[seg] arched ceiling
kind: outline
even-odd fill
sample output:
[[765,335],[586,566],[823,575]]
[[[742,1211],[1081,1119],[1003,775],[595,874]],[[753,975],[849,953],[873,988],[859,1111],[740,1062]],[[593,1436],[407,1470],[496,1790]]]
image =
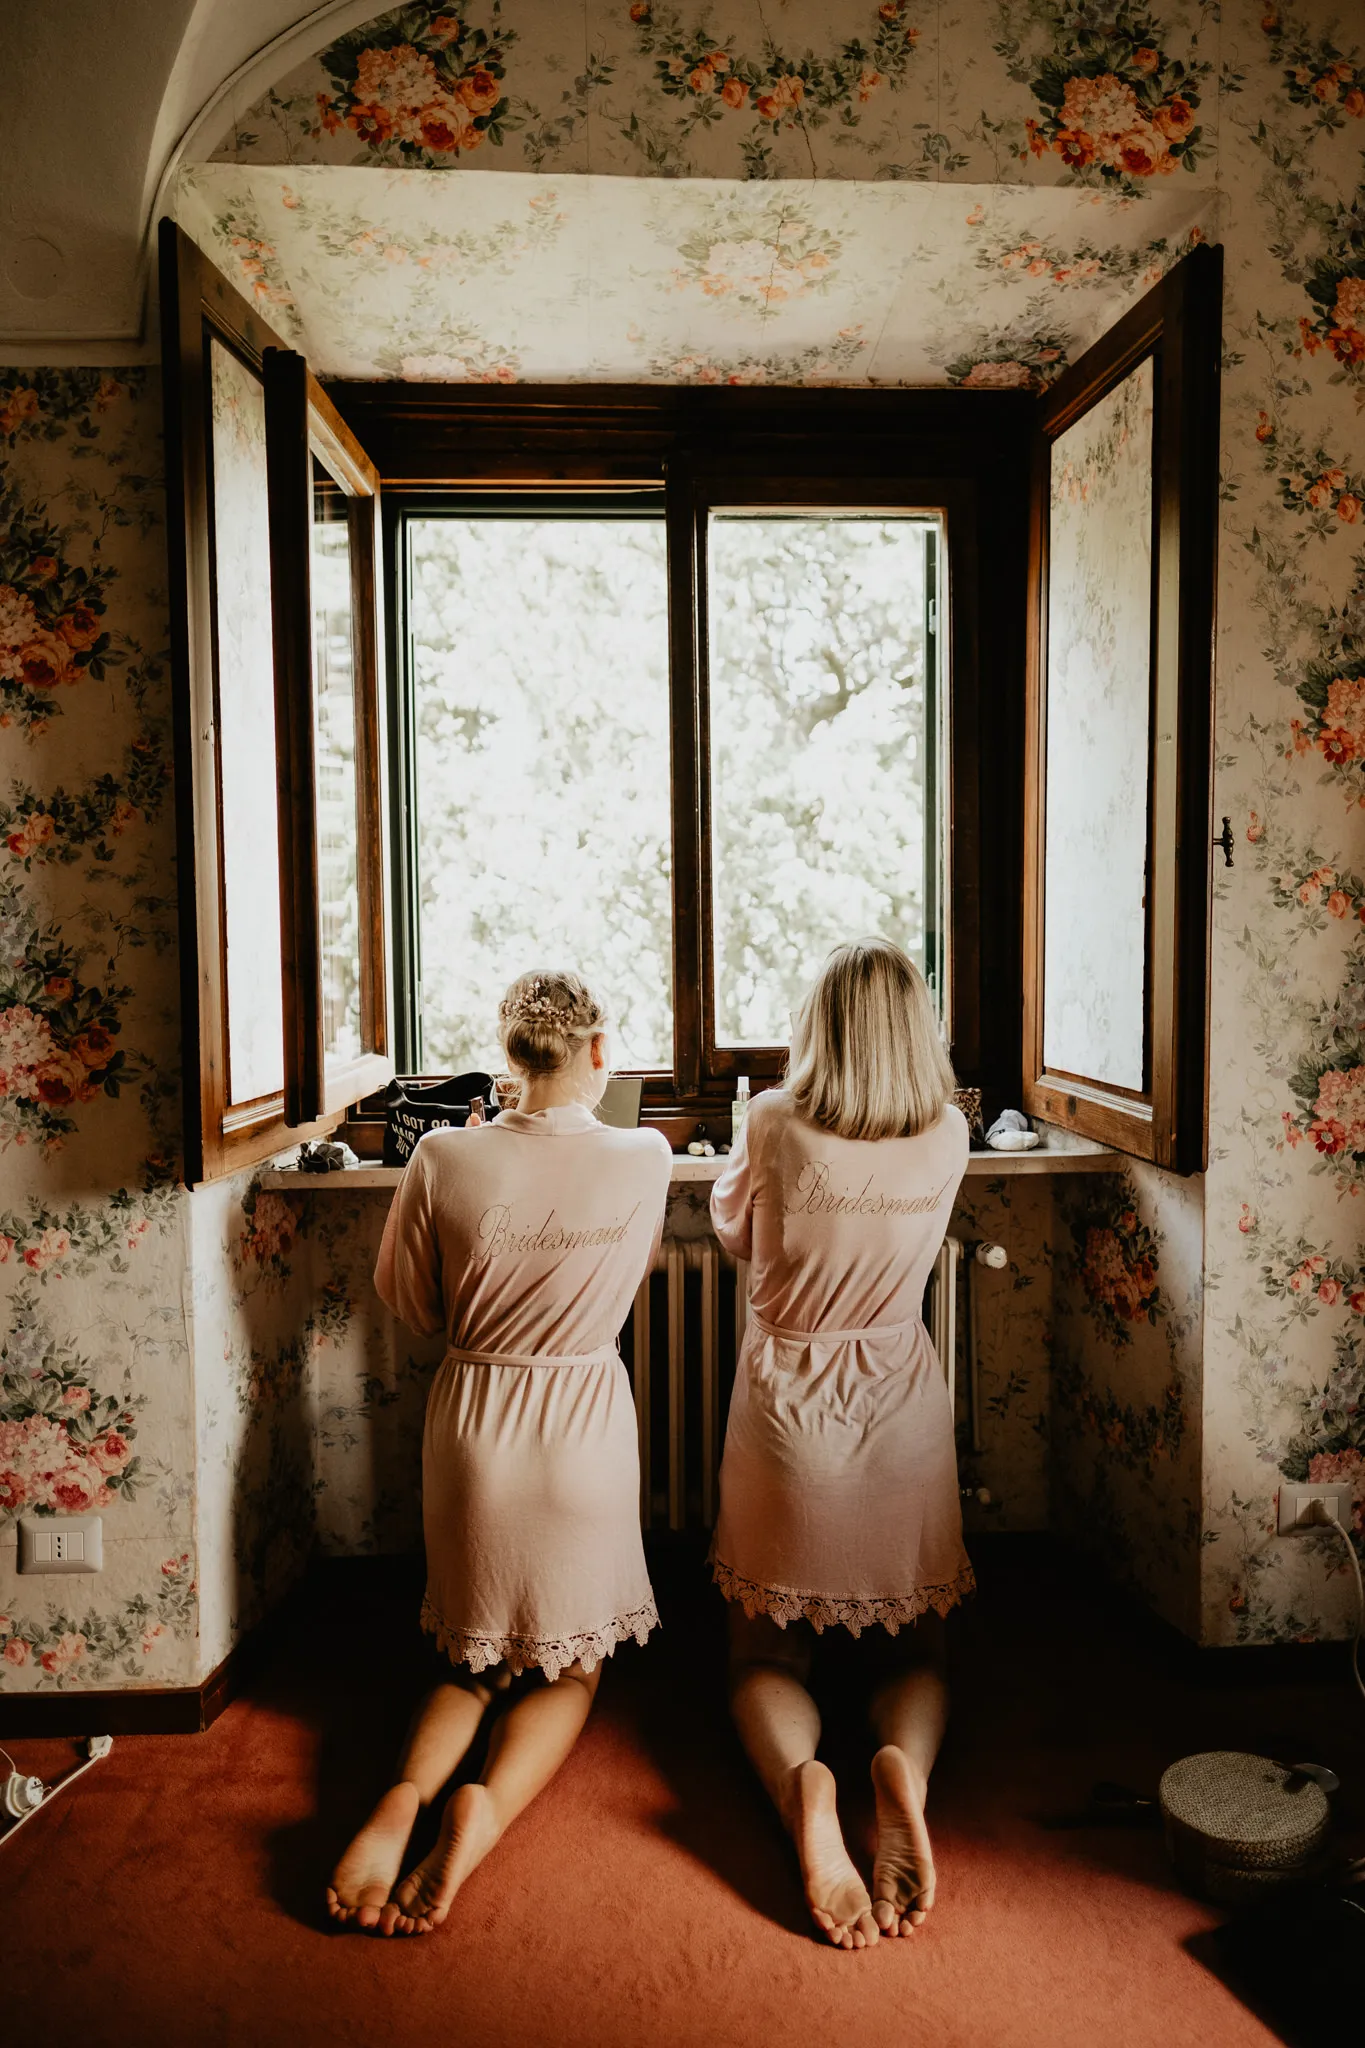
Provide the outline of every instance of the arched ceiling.
[[147,355],[145,254],[163,176],[229,80],[241,76],[252,95],[336,34],[375,11],[373,0],[318,6],[289,0],[64,0],[59,7],[7,0],[0,12],[7,69],[6,105],[10,119],[0,186],[0,355],[10,362],[115,362]]

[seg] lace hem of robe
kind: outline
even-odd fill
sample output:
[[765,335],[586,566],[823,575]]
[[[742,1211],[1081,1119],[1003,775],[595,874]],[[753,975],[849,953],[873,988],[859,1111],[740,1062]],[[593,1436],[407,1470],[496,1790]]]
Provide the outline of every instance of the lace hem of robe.
[[747,1578],[713,1555],[710,1561],[715,1581],[725,1599],[741,1604],[749,1619],[762,1613],[784,1629],[790,1621],[807,1620],[819,1634],[827,1627],[843,1626],[857,1639],[864,1628],[883,1627],[892,1637],[931,1608],[941,1617],[976,1589],[973,1566],[966,1561],[952,1579],[942,1584],[918,1586],[906,1595],[889,1598],[840,1597],[765,1585]]
[[577,1662],[589,1673],[621,1643],[631,1639],[643,1646],[651,1630],[659,1626],[657,1609],[653,1601],[627,1615],[614,1618],[598,1629],[547,1639],[515,1635],[494,1636],[449,1625],[428,1599],[423,1599],[421,1625],[453,1663],[466,1663],[474,1675],[505,1663],[516,1676],[529,1668],[540,1668],[552,1684],[567,1667]]

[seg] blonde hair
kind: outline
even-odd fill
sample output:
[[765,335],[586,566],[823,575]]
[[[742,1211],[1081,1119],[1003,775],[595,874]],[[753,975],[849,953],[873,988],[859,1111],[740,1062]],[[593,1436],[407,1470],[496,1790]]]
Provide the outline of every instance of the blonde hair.
[[840,946],[829,956],[796,1016],[785,1084],[801,1116],[843,1138],[872,1140],[919,1133],[936,1123],[956,1086],[925,978],[901,948],[879,937]]
[[539,970],[520,977],[509,986],[500,1003],[498,1014],[499,1039],[510,1067],[527,1076],[554,1074],[565,1066],[578,1046],[605,1030],[606,1009],[578,975],[570,972]]

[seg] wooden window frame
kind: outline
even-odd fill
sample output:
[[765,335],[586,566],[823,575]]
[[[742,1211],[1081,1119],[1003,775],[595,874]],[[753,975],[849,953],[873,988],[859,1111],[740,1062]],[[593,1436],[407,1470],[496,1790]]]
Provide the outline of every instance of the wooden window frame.
[[[1221,249],[1199,245],[1059,379],[1040,406],[1033,458],[1024,850],[1024,1108],[1033,1115],[1181,1173],[1201,1171],[1207,1160],[1207,1010],[1212,780],[1212,689],[1217,526]],[[1144,1088],[1129,1091],[1083,1075],[1048,1071],[1044,1058],[1048,539],[1052,444],[1148,357],[1154,364],[1152,647],[1147,865]]]
[[[675,785],[674,865],[675,896],[697,906],[686,934],[686,975],[674,985],[682,989],[688,1011],[677,1039],[692,1063],[684,1077],[703,1095],[722,1089],[728,1100],[741,1073],[761,1082],[776,1082],[785,1070],[787,1046],[765,1044],[719,1045],[716,1038],[712,781],[710,736],[709,551],[707,540],[711,514],[728,510],[854,511],[941,520],[948,554],[963,559],[963,582],[972,587],[966,558],[972,551],[968,495],[956,480],[895,477],[826,476],[748,479],[720,468],[688,466],[686,477],[676,477],[679,525],[685,524],[690,551],[691,632],[684,626],[675,645],[675,660],[685,659],[693,704],[678,704],[675,719],[686,724],[691,709],[694,735],[689,786]],[[946,815],[941,844],[942,865],[950,871],[954,812],[951,773],[944,788],[925,792]],[[949,623],[946,652],[936,643],[931,658],[940,663],[952,697],[955,673],[951,652],[957,637]],[[942,1006],[949,1039],[954,1040],[956,977],[951,975]],[[975,695],[975,675],[957,674],[964,698]]]
[[[783,1049],[704,1046],[698,1001],[689,1025],[685,992],[710,971],[696,712],[705,616],[697,537],[699,511],[711,502],[877,505],[942,514],[947,532],[952,745],[945,803],[951,874],[948,999],[955,1061],[963,1084],[982,1086],[988,1110],[1017,1100],[1021,1060],[1019,905],[1029,449],[1035,403],[1029,394],[627,387],[484,387],[334,382],[326,390],[373,459],[384,482],[387,585],[399,610],[389,642],[390,742],[396,839],[411,795],[411,758],[399,680],[405,631],[399,535],[404,504],[438,511],[505,493],[543,502],[548,495],[664,490],[670,561],[670,662],[673,715],[675,1065],[670,1073],[645,1073],[645,1109],[716,1118],[728,1103],[737,1071],[775,1080]],[[401,985],[412,986],[416,915],[395,847],[394,955]],[[399,1064],[414,1064],[401,1000],[395,1015]],[[982,609],[979,556],[989,537],[992,602]],[[696,877],[689,895],[680,886],[680,860]],[[370,1104],[355,1127],[380,1113]]]
[[294,1128],[286,1116],[283,1090],[239,1105],[228,1101],[226,942],[217,712],[218,686],[211,514],[212,464],[211,396],[208,373],[210,342],[216,338],[263,382],[263,354],[281,340],[173,222],[160,224],[160,290],[168,513],[169,599],[172,659],[180,968],[184,1178],[191,1186],[251,1166],[299,1139],[320,1135],[335,1125],[337,1117]]
[[[384,780],[379,679],[383,634],[377,570],[379,474],[300,356],[287,348],[267,348],[264,357],[275,666],[285,1053],[285,1115],[294,1127],[343,1112],[393,1078],[385,940],[387,860],[383,815]],[[324,1034],[316,761],[316,671],[311,587],[312,461],[315,454],[346,494],[354,636],[355,750],[361,1025],[365,1050],[345,1061],[327,1057]]]

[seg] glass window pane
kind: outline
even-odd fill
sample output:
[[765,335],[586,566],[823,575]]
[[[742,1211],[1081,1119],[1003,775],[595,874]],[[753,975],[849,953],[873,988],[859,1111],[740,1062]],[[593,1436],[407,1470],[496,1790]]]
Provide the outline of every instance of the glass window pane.
[[876,932],[894,939],[924,966],[926,737],[926,545],[933,523],[922,518],[831,513],[776,516],[726,512],[710,517],[707,576],[710,661],[711,785],[716,1040],[719,1045],[783,1044],[788,1040],[792,1013],[826,955],[838,943]]
[[1055,440],[1052,448],[1048,586],[1044,968],[1044,1062],[1049,1069],[1137,1091],[1144,1086],[1152,539],[1153,362],[1150,357]]
[[363,1051],[357,862],[358,831],[355,737],[354,629],[348,496],[314,456],[311,549],[315,707],[315,751],[323,1036],[325,1056],[342,1060],[357,1057]]
[[584,975],[610,1006],[614,1063],[668,1068],[672,1065],[671,882],[666,550],[663,522],[655,518],[416,518],[408,523],[415,720],[424,1067],[432,1071],[494,1064],[497,1002],[511,978],[538,965],[570,966]]
[[243,1104],[281,1091],[284,1084],[274,685],[264,395],[259,379],[215,338],[210,344],[211,372],[214,592],[218,698],[218,764],[222,826],[222,878],[226,963],[228,1103]]

